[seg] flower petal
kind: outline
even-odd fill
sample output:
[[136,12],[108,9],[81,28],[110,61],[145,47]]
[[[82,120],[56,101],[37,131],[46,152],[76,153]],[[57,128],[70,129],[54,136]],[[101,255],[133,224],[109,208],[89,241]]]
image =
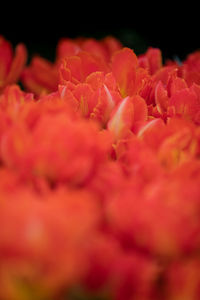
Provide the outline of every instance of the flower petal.
[[16,47],[15,56],[12,62],[11,67],[9,71],[8,75],[6,79],[6,84],[10,84],[14,83],[18,80],[25,65],[27,58],[27,52],[26,47],[22,44],[20,44]]
[[138,61],[136,56],[134,52],[131,49],[127,48],[123,48],[123,49],[116,52],[115,53],[112,58],[112,66],[111,66],[113,74],[116,80],[119,89],[123,98],[129,96],[131,96],[134,92],[136,88],[135,84],[136,76],[136,69],[138,65]]

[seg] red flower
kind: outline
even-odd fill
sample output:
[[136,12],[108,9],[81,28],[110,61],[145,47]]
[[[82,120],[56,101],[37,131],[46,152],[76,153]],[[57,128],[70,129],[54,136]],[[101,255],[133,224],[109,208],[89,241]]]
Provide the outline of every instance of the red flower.
[[27,66],[23,71],[21,77],[22,82],[24,86],[28,92],[32,92],[36,95],[39,96],[42,94],[47,94],[49,93],[57,90],[58,82],[58,67],[45,59],[38,56],[35,56],[32,60],[30,66]]
[[56,91],[58,87],[59,75],[61,84],[69,80],[75,83],[84,81],[84,80],[91,72],[96,71],[108,70],[108,64],[113,53],[122,47],[121,43],[113,37],[107,37],[101,40],[79,38],[73,39],[62,38],[57,45],[55,62],[53,63],[39,56],[34,56],[30,64],[23,72],[21,78],[24,86],[28,91],[33,93],[38,96]]

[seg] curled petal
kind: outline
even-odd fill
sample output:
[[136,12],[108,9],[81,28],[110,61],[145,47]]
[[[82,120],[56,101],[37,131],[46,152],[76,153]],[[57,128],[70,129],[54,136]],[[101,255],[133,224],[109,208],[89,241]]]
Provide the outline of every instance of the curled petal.
[[82,115],[86,117],[88,117],[94,107],[94,101],[93,96],[94,98],[94,92],[89,84],[83,83],[79,83],[81,84],[78,84],[73,92],[74,97],[78,100],[79,104],[79,109]]
[[113,53],[121,49],[122,47],[122,46],[121,42],[112,36],[108,36],[106,37],[101,41],[102,43],[106,48],[109,54],[109,57],[111,57]]
[[58,82],[58,71],[54,64],[43,58],[38,56],[35,56],[32,60],[30,66],[27,67],[23,72],[21,77],[23,84],[26,88],[27,90],[32,92],[39,96],[39,95],[56,91]]
[[156,48],[149,48],[146,53],[149,64],[149,71],[151,75],[152,75],[158,71],[160,68],[161,70],[162,64],[162,55],[160,49]]
[[138,95],[136,95],[131,97],[127,97],[120,102],[114,110],[112,114],[111,118],[108,124],[108,129],[112,131],[113,132],[116,139],[118,139],[124,137],[128,134],[130,134],[131,131],[135,133],[139,130],[140,126],[144,124],[147,119],[147,112],[148,112],[146,103],[144,99]]
[[141,127],[137,135],[139,139],[143,140],[146,144],[148,148],[150,148],[155,151],[157,151],[166,135],[166,126],[163,120],[159,118],[156,118],[156,119],[149,121]]
[[130,97],[127,97],[121,101],[113,112],[113,114],[110,119],[108,123],[108,130],[112,132],[116,140],[126,136],[130,133],[130,130],[132,126],[134,118],[134,107],[132,102],[131,101]]
[[139,66],[148,70],[149,74],[152,75],[156,73],[156,72],[162,68],[162,55],[160,49],[157,48],[149,47],[145,54],[142,54],[138,56],[138,58]]
[[142,122],[147,120],[147,116],[148,110],[147,112],[147,107],[146,103],[144,99],[138,95],[131,97],[134,107],[134,122]]
[[116,52],[115,53],[112,58],[112,71],[117,83],[119,89],[121,93],[122,97],[131,96],[134,92],[136,88],[135,84],[136,76],[136,69],[138,65],[138,61],[136,56],[134,52],[131,49],[127,48],[123,48],[123,49]]
[[118,89],[116,81],[112,72],[110,72],[106,74],[105,77],[105,84],[108,88],[110,90],[114,90],[118,91]]
[[103,47],[103,44],[102,44],[98,41],[94,39],[91,38],[86,40],[85,41],[82,46],[83,51],[90,53],[99,59],[103,61],[107,61],[109,60],[109,56],[107,52],[105,47]]
[[58,61],[68,56],[70,56],[77,55],[77,54],[80,50],[80,48],[76,42],[70,39],[64,38],[63,38],[59,40],[56,51],[57,53],[57,55],[56,56]]
[[85,81],[88,84],[95,90],[97,90],[103,86],[105,79],[104,73],[99,71],[100,72],[94,72],[88,75]]
[[63,85],[59,85],[58,90],[59,90],[59,94],[61,98],[62,99],[67,103],[68,103],[71,108],[75,111],[77,111],[79,107],[79,103],[78,101],[73,94],[73,92],[68,88],[66,87],[68,86]]
[[121,99],[117,93],[113,91],[110,91],[104,83],[104,86],[95,93],[95,98],[97,99],[93,101],[96,103],[98,103],[97,104],[94,109],[90,116],[90,117],[99,121],[105,125],[109,118],[112,111],[116,105],[120,98],[121,101]]
[[108,70],[107,64],[104,61],[100,60],[96,57],[89,53],[85,51],[81,51],[78,55],[80,57],[82,65],[81,64],[82,72],[82,80],[84,81],[88,75],[94,72],[100,71],[107,72]]
[[10,69],[11,63],[12,63],[13,53],[11,44],[7,41],[1,36],[0,37],[0,88],[3,83],[3,82],[7,75]]
[[11,84],[16,82],[19,78],[27,60],[27,53],[26,48],[23,44],[20,44],[16,47],[16,51],[15,56],[12,62],[11,67],[9,71],[8,75],[6,79],[6,84]]
[[158,112],[161,114],[165,112],[166,112],[168,105],[169,99],[168,94],[166,89],[161,81],[160,80],[156,86],[155,91],[155,100]]

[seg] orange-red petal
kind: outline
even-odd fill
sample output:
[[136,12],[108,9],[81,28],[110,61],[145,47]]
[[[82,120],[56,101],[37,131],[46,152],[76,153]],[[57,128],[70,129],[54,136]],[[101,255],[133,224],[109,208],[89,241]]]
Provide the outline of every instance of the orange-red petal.
[[111,66],[113,74],[116,80],[119,89],[123,98],[129,96],[133,95],[136,89],[135,83],[136,77],[136,69],[138,65],[138,62],[137,57],[133,51],[131,49],[127,48],[123,48],[123,49],[116,52],[114,54],[112,58],[112,66]]

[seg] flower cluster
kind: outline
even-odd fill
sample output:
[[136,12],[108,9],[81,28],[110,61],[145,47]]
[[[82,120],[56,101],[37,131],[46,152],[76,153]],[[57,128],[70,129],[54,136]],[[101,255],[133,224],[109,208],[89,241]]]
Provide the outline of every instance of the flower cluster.
[[137,56],[132,49],[123,46],[116,38],[108,36],[101,40],[87,38],[61,39],[57,46],[55,63],[35,55],[27,65],[27,51],[25,45],[19,44],[13,56],[12,45],[0,36],[0,227],[0,300],[81,300],[85,299],[118,300],[176,300],[183,299],[198,300],[200,296],[200,152],[200,51],[190,54],[181,64],[171,60],[163,61],[161,50],[151,47],[143,54]]

